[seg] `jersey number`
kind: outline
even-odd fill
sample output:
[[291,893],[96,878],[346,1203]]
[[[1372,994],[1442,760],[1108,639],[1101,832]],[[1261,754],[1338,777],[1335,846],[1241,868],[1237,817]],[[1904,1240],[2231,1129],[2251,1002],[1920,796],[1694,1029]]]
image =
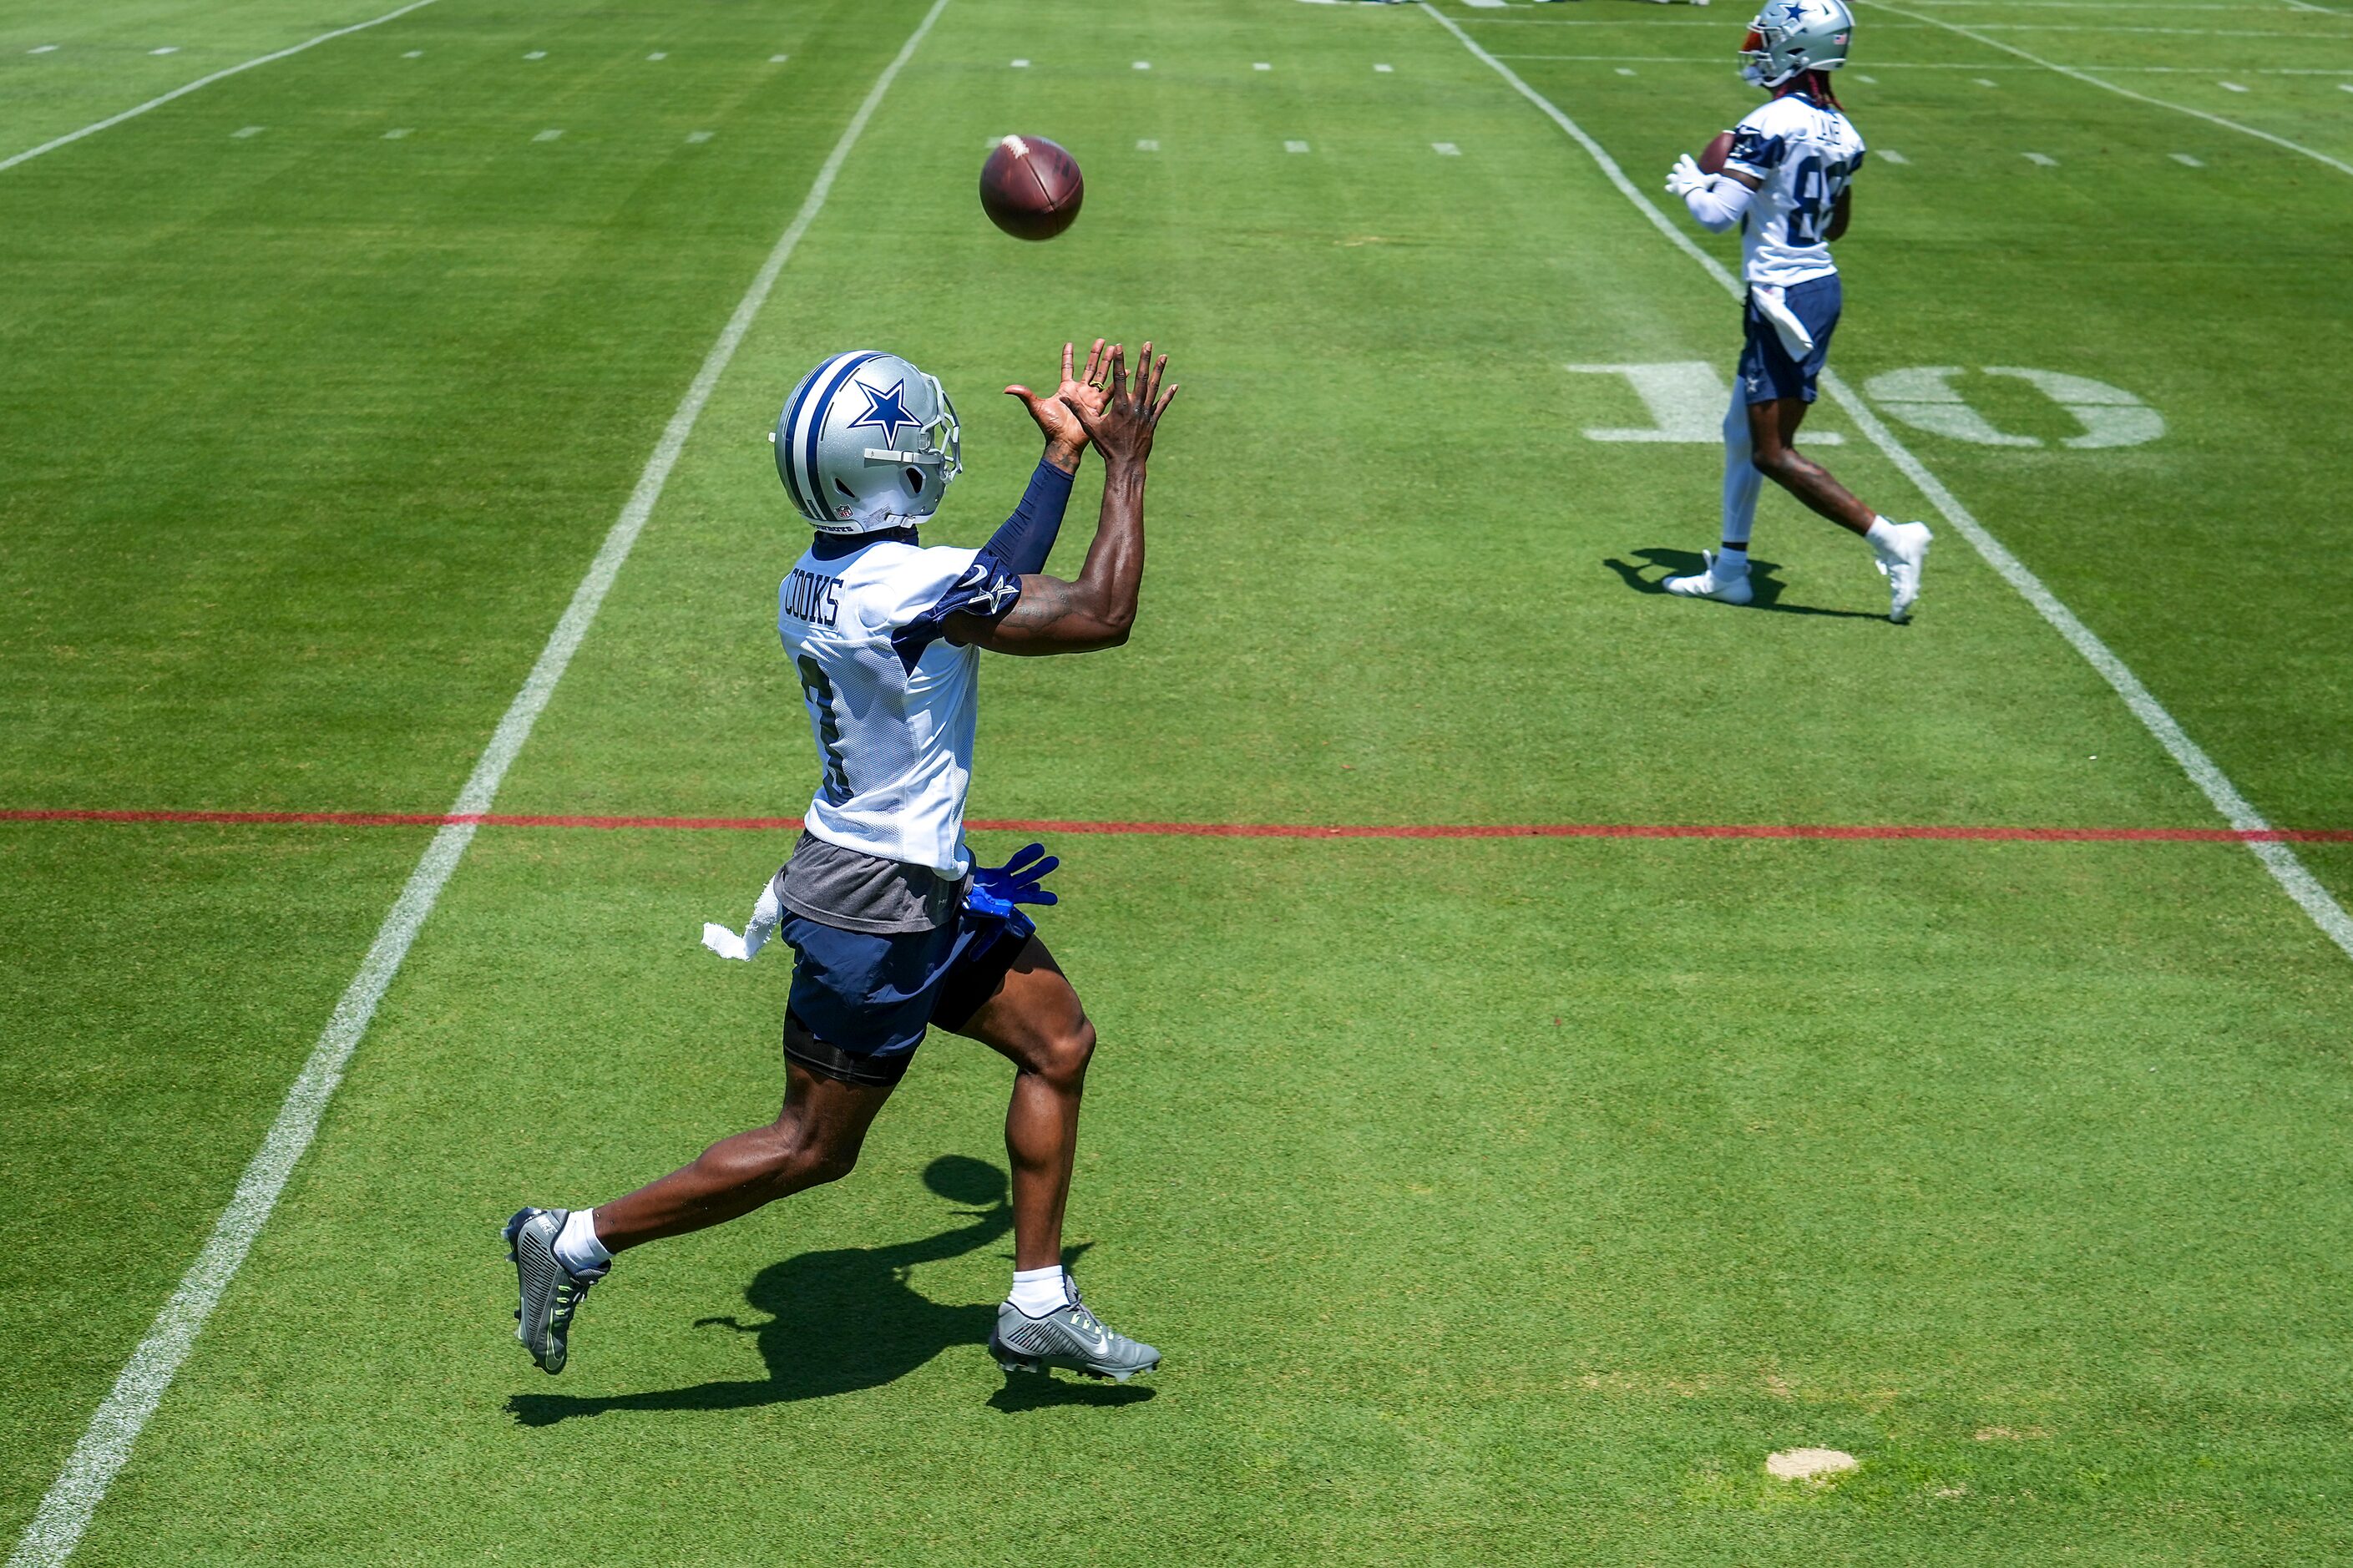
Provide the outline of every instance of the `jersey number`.
[[1853,162],[1843,160],[1826,163],[1820,157],[1808,156],[1793,171],[1792,183],[1793,208],[1788,221],[1788,240],[1793,246],[1810,246],[1820,243],[1823,229],[1856,169]]
[[818,738],[825,757],[824,794],[829,805],[847,804],[853,795],[846,776],[846,767],[841,749],[841,731],[834,709],[835,690],[822,668],[812,656],[801,655],[797,663],[807,700],[815,717]]

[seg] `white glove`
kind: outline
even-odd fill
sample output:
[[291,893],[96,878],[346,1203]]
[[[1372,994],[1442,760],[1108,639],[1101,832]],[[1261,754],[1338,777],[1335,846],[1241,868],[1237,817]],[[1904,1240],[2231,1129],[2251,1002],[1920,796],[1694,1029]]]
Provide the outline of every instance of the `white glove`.
[[1793,359],[1803,360],[1815,345],[1809,331],[1787,306],[1784,289],[1753,285],[1749,292],[1760,313],[1774,328],[1785,349]]
[[1739,222],[1754,194],[1752,188],[1737,180],[1703,174],[1690,155],[1684,154],[1671,172],[1665,189],[1682,198],[1696,222],[1710,232],[1724,232]]
[[702,943],[723,958],[749,961],[754,958],[778,925],[782,911],[772,878],[756,901],[751,921],[741,936],[728,927],[713,922],[704,924]]

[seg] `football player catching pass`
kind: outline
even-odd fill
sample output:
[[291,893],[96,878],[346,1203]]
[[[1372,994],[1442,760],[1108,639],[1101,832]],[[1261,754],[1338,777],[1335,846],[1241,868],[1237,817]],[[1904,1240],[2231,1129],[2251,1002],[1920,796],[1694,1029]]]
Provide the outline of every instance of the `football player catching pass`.
[[1666,580],[1669,594],[1749,604],[1747,546],[1762,479],[1769,477],[1818,513],[1865,538],[1891,587],[1890,619],[1905,622],[1917,595],[1932,532],[1923,522],[1892,523],[1855,497],[1793,444],[1810,404],[1841,311],[1841,284],[1827,245],[1844,235],[1851,215],[1850,182],[1865,157],[1864,144],[1833,96],[1828,73],[1845,64],[1853,22],[1844,0],[1771,0],[1753,21],[1741,51],[1743,78],[1773,96],[1740,121],[1720,174],[1704,173],[1687,153],[1677,162],[1665,185],[1711,233],[1741,225],[1746,282],[1745,339],[1726,420],[1722,542],[1702,573]]
[[[762,896],[744,936],[713,926],[704,940],[727,956],[749,957],[774,929],[796,952],[783,1033],[786,1088],[778,1119],[712,1145],[690,1164],[595,1209],[523,1208],[504,1227],[520,1289],[518,1337],[543,1370],[561,1371],[579,1302],[624,1249],[719,1224],[852,1170],[864,1136],[932,1024],[984,1042],[1016,1067],[1005,1131],[1014,1188],[1015,1274],[989,1347],[1006,1371],[1060,1367],[1123,1381],[1159,1364],[1159,1352],[1103,1326],[1061,1266],[1061,1236],[1084,1077],[1096,1038],[1078,996],[1018,904],[1055,902],[1038,879],[1055,864],[1033,846],[1001,868],[975,869],[962,836],[975,736],[979,651],[1051,656],[1121,646],[1137,613],[1145,468],[1158,422],[1176,392],[1145,342],[1131,384],[1123,347],[1096,342],[1081,374],[1065,345],[1060,385],[1048,396],[1012,385],[1045,436],[1045,452],[1018,508],[981,550],[922,546],[915,532],[960,469],[955,414],[938,382],[902,358],[866,351],[829,357],[792,392],[774,432],[779,475],[818,537],[780,585],[779,634],[799,680],[822,772],[800,841]],[[1107,468],[1098,527],[1076,582],[1042,575],[1084,447],[1092,444]]]

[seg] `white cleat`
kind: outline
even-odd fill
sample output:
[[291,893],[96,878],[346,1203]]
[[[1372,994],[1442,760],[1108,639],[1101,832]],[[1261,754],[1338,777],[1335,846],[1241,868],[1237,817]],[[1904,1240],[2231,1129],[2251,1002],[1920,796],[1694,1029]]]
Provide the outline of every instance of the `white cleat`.
[[1912,606],[1919,595],[1925,562],[1934,535],[1923,521],[1889,525],[1887,544],[1873,543],[1877,568],[1889,581],[1891,592],[1890,621],[1899,624],[1908,621]]
[[1665,579],[1662,584],[1664,591],[1673,595],[1713,599],[1737,605],[1748,605],[1753,600],[1753,592],[1746,571],[1736,576],[1717,577],[1715,572],[1716,557],[1713,552],[1703,552],[1706,568],[1702,574]]

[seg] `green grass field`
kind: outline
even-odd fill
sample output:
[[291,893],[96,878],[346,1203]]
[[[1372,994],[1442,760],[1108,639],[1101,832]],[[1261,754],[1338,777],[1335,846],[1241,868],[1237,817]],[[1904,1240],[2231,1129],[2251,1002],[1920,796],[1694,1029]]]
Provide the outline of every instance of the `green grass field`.
[[[1049,936],[1101,1026],[1071,1226],[1091,1300],[1169,1358],[1134,1384],[1007,1382],[981,1348],[1011,1251],[992,1187],[1008,1071],[979,1047],[935,1035],[848,1182],[627,1260],[584,1311],[569,1371],[550,1381],[513,1344],[497,1226],[517,1204],[594,1202],[774,1111],[786,957],[724,966],[694,944],[702,921],[739,920],[790,833],[485,826],[438,896],[278,1205],[79,1540],[75,1563],[1114,1563],[2308,1564],[2353,1559],[2353,958],[2236,842],[1064,835]],[[1820,408],[1821,458],[1882,510],[1939,528],[1918,618],[1894,627],[1866,552],[1775,493],[1758,520],[1763,610],[1671,601],[1653,585],[1714,540],[1719,456],[1710,441],[1596,439],[1657,420],[1619,365],[1730,372],[1736,307],[1494,64],[1575,119],[1643,191],[1755,100],[1732,70],[1745,14],[1685,6],[946,0],[871,118],[714,390],[624,568],[496,797],[504,815],[789,817],[816,779],[798,691],[775,645],[775,582],[803,547],[763,434],[806,366],[851,344],[914,357],[958,395],[968,469],[931,538],[977,542],[1016,498],[1035,439],[998,385],[1046,374],[1064,337],[1155,337],[1185,385],[1153,467],[1145,616],[1124,651],[988,666],[974,816],[1093,824],[2185,828],[2229,826],[2136,713],[1868,437],[1882,426],[2103,640],[2269,822],[2353,829],[2353,563],[2340,528],[2353,391],[2353,10],[2337,0],[1864,0],[1843,94],[1866,139],[1835,363],[1867,409]],[[930,0],[433,0],[0,171],[0,1527],[15,1543],[213,1228],[435,826],[31,819],[37,811],[442,814],[457,798],[733,310]],[[396,0],[18,1],[0,21],[0,162],[240,62],[384,16]],[[1086,166],[1085,216],[1049,247],[997,236],[973,200],[986,144],[1008,130],[1055,136]],[[1767,1452],[1842,1447],[1862,1466],[1828,1487],[1769,1480]],[[2353,840],[2296,845],[2324,899],[2353,902]],[[1074,567],[1092,520],[1091,465],[1057,563]]]

